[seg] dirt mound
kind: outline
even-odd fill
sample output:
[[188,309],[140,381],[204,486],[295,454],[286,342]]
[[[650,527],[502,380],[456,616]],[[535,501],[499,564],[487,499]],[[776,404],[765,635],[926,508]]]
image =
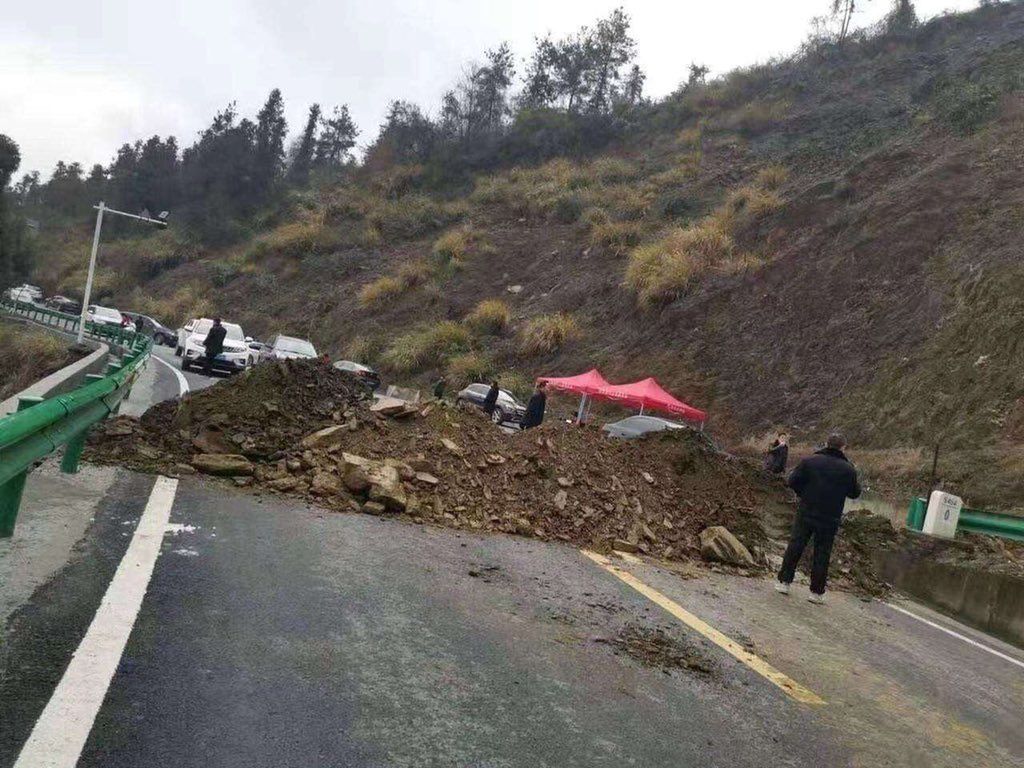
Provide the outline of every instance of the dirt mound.
[[637,551],[669,559],[700,557],[699,531],[711,525],[724,525],[744,542],[763,566],[767,541],[760,523],[764,506],[785,504],[785,494],[751,466],[716,450],[700,433],[687,430],[639,441],[615,441],[590,428],[568,428],[562,423],[509,435],[478,414],[433,404],[418,410],[399,406],[380,413],[351,377],[313,362],[289,362],[258,367],[250,373],[191,395],[180,403],[170,402],[152,408],[140,421],[120,417],[99,428],[86,453],[91,460],[177,474],[196,470],[234,477],[234,483],[317,498],[321,505],[341,509],[404,513],[415,520],[459,528],[500,531],[609,550]]

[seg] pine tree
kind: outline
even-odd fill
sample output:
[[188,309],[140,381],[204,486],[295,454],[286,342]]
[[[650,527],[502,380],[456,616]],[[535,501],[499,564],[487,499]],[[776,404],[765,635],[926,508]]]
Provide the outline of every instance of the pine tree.
[[347,105],[334,108],[330,117],[320,117],[320,134],[316,142],[316,148],[314,156],[314,166],[321,169],[338,169],[349,157],[350,150],[355,146],[355,142],[358,131],[350,115]]
[[282,175],[285,155],[284,148],[287,125],[284,115],[284,107],[283,98],[279,89],[275,88],[271,91],[265,104],[257,115],[253,164],[254,182],[258,195],[265,199],[269,197]]
[[314,103],[310,108],[306,124],[302,134],[294,148],[289,169],[289,180],[292,184],[302,187],[308,184],[310,171],[312,167],[317,143],[317,132],[319,125],[321,113],[320,104]]

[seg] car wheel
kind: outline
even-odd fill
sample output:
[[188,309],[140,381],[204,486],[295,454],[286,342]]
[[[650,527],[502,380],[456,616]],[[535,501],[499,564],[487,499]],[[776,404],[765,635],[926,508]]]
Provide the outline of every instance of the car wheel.
[[503,410],[500,408],[496,408],[491,415],[491,421],[496,424],[500,425],[504,423],[505,417]]
[[181,347],[175,347],[174,354],[174,355],[179,357],[182,356],[182,351]]
[[191,366],[186,358],[183,354],[180,367],[182,371],[189,371],[191,368]]

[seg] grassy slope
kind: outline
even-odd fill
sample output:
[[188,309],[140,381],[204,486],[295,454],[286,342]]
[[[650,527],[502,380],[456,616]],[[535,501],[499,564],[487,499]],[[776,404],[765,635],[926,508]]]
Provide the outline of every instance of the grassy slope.
[[67,343],[49,333],[11,322],[0,322],[0,402],[20,392],[37,381],[78,359],[81,355],[70,350]]
[[[456,377],[515,370],[522,381],[540,372],[576,372],[596,364],[613,380],[649,375],[712,413],[718,433],[741,435],[780,424],[811,434],[836,425],[876,446],[928,444],[937,438],[965,445],[1019,438],[1024,432],[1019,344],[1024,318],[1019,301],[1024,157],[1020,71],[1024,63],[1024,6],[1018,3],[931,22],[908,38],[875,40],[845,53],[744,70],[657,110],[648,133],[606,157],[576,165],[563,161],[479,179],[473,194],[451,202],[417,192],[415,169],[353,187],[303,195],[279,226],[230,251],[208,253],[163,236],[108,247],[101,284],[116,303],[150,309],[173,323],[214,307],[260,335],[282,329],[309,336],[323,348],[367,358],[403,378],[427,378],[446,368]],[[627,267],[638,243],[661,264],[674,252],[669,287],[645,304],[627,284]],[[511,322],[496,334],[459,324],[481,300],[497,298],[507,303]],[[76,285],[80,278],[57,257],[42,273],[43,284]],[[713,229],[728,241],[698,255],[678,244]],[[968,98],[980,84],[1001,94],[990,105]]]

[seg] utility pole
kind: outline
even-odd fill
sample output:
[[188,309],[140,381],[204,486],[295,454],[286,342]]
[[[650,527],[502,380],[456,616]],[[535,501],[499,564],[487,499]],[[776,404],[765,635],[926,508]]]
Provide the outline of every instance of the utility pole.
[[106,207],[102,200],[94,208],[97,214],[91,253],[81,311],[80,320],[77,336],[77,344],[83,344],[88,312],[102,226],[105,212],[139,220],[162,227],[167,227],[168,211],[162,211],[156,219],[150,217],[131,214]]

